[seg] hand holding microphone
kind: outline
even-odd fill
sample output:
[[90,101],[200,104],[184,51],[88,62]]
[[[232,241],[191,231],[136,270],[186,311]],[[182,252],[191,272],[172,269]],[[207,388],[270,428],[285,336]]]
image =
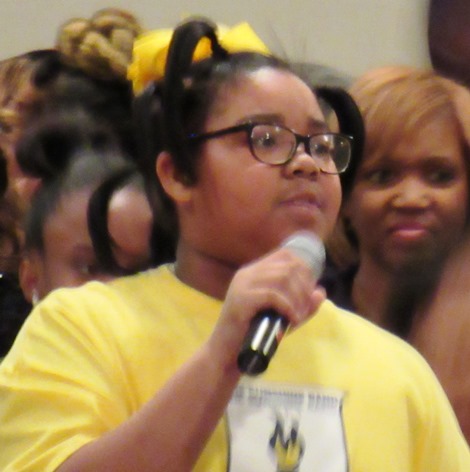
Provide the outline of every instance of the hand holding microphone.
[[[268,365],[289,325],[287,318],[273,309],[261,310],[253,319],[237,359],[239,370],[247,375],[258,375],[267,369]],[[288,238],[281,246],[290,250],[302,259],[310,268],[314,277],[318,279],[324,269],[325,259],[325,251],[323,243],[315,234],[307,232],[299,232]]]

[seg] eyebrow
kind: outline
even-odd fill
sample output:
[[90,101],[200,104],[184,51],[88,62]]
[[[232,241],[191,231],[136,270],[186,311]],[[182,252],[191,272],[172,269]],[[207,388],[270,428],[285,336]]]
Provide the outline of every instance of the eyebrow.
[[[263,123],[278,124],[285,125],[285,117],[280,114],[255,114],[253,115],[246,116],[239,120],[238,120],[236,124],[251,123],[256,123],[258,122]],[[308,126],[316,131],[324,131],[328,129],[326,123],[322,120],[310,117],[308,119]]]

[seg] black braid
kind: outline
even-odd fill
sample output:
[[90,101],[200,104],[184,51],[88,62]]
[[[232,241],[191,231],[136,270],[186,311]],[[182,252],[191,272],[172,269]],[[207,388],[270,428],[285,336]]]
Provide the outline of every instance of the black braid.
[[122,274],[126,273],[125,269],[121,268],[115,259],[113,252],[113,245],[108,227],[108,217],[109,205],[112,195],[128,181],[135,172],[135,168],[130,165],[118,170],[102,182],[94,191],[89,201],[87,216],[89,232],[96,255],[101,269],[109,273]]
[[[185,87],[184,80],[187,76],[192,63],[194,51],[202,38],[208,38],[211,42],[214,58],[219,59],[224,59],[228,57],[228,53],[219,43],[215,33],[216,25],[207,20],[193,20],[182,24],[175,29],[169,48],[163,84],[162,106],[163,124],[163,131],[167,140],[167,146],[175,161],[176,166],[184,173],[188,171],[195,173],[193,167],[187,169],[184,162],[189,154],[184,127],[183,110],[183,98]],[[189,175],[190,179],[195,179],[195,175]]]

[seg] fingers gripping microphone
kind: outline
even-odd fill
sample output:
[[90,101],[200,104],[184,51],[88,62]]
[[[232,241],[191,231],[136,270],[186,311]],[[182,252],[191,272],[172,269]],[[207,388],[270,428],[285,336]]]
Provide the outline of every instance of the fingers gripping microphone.
[[[240,371],[249,375],[257,375],[265,371],[279,344],[288,327],[288,320],[283,316],[272,309],[267,309],[258,313],[253,319],[237,359]],[[312,271],[314,277],[318,278],[321,274],[324,268],[325,260],[325,251],[323,243],[315,234],[308,232],[300,232],[293,235],[286,240],[281,246],[290,249],[306,263]]]

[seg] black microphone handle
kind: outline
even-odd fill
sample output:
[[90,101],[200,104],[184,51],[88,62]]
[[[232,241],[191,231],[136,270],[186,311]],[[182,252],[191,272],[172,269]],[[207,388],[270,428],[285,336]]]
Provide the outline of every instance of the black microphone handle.
[[278,346],[288,327],[288,320],[271,308],[260,312],[252,319],[249,329],[237,359],[238,366],[241,372],[252,376],[257,375],[265,371]]

